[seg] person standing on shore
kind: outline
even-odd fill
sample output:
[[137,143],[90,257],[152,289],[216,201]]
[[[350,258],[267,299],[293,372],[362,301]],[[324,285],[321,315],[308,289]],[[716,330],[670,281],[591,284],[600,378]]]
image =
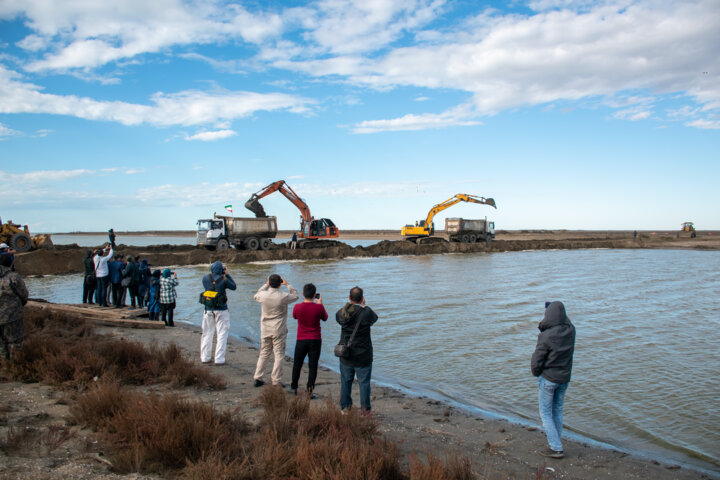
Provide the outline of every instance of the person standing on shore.
[[162,320],[166,326],[174,327],[174,322],[173,318],[177,295],[175,287],[179,284],[176,273],[172,272],[169,268],[163,270],[160,280],[160,313]]
[[237,286],[227,270],[219,260],[211,264],[211,271],[202,278],[202,283],[205,291],[217,292],[213,299],[204,303],[205,309],[202,320],[201,355],[201,363],[206,364],[212,363],[212,350],[215,334],[217,334],[217,339],[215,347],[214,361],[215,365],[221,366],[226,364],[226,351],[229,328],[230,317],[227,304],[227,289],[236,290]]
[[112,260],[108,262],[109,274],[109,278],[111,286],[111,301],[114,306],[118,308],[124,305],[123,298],[123,289],[122,284],[123,272],[125,265],[122,260],[123,256],[120,254],[116,254]]
[[138,297],[139,277],[139,268],[134,258],[129,254],[127,263],[123,272],[123,284],[126,284],[131,300],[131,308],[135,309],[137,305],[140,301]]
[[93,260],[93,250],[87,250],[85,258],[83,260],[83,285],[82,304],[93,304],[93,295],[95,291],[96,283],[95,268]]
[[292,234],[290,245],[290,249],[296,249],[297,241],[297,233],[295,232],[293,232],[293,236]]
[[[151,275],[151,273],[147,259],[142,259],[139,264],[138,268],[139,272],[138,299],[138,308],[144,308],[148,300]],[[138,260],[136,256],[136,264]]]
[[550,448],[541,454],[545,456],[559,459],[564,457],[563,447],[561,442],[564,396],[570,382],[575,341],[575,328],[566,314],[564,303],[557,301],[546,304],[544,317],[538,326],[539,332],[536,348],[531,359],[531,370],[533,375],[538,377],[539,393],[539,410],[543,425]]
[[159,320],[160,305],[159,301],[160,297],[160,286],[161,270],[155,270],[152,274],[150,282],[149,293],[149,298],[147,308],[149,315],[149,320]]
[[328,315],[322,303],[322,295],[316,293],[316,288],[314,284],[310,283],[304,286],[303,291],[304,301],[295,305],[293,309],[293,318],[298,319],[297,337],[294,354],[291,389],[296,395],[301,371],[306,355],[308,359],[309,371],[307,385],[307,393],[310,398],[314,398],[313,394],[322,343],[321,336],[321,326],[320,321],[327,321]]
[[[99,306],[104,307],[108,307],[107,300],[107,291],[109,275],[108,261],[112,258],[113,250],[111,246],[107,245],[103,250],[95,255],[93,260],[94,262],[95,272],[97,281],[96,286],[96,301]],[[105,251],[105,255],[101,254]]]
[[9,255],[1,255],[0,260],[0,357],[12,361],[16,350],[21,349],[24,336],[24,306],[27,302],[29,295],[25,284],[20,275],[11,271],[12,260]]
[[351,343],[348,356],[340,358],[341,391],[340,398],[340,406],[343,411],[352,406],[351,388],[355,377],[357,376],[359,387],[361,409],[367,412],[371,411],[370,395],[371,387],[370,383],[371,379],[373,356],[373,347],[371,339],[371,328],[376,322],[378,317],[372,309],[366,305],[363,290],[357,286],[350,289],[349,302],[336,312],[336,321],[342,326],[340,342],[346,345],[355,330],[354,338]]
[[112,227],[111,229],[108,230],[108,236],[111,247],[115,250],[116,246],[115,242],[116,236],[114,231]]
[[[299,294],[293,287],[277,274],[269,275],[267,282],[259,288],[254,298],[261,306],[261,342],[259,356],[254,377],[254,386],[259,387],[264,385],[263,377],[267,363],[274,352],[274,363],[271,375],[272,385],[282,385],[282,368],[285,352],[287,336],[287,321],[288,305],[298,300]],[[279,291],[282,284],[287,286],[288,292]]]

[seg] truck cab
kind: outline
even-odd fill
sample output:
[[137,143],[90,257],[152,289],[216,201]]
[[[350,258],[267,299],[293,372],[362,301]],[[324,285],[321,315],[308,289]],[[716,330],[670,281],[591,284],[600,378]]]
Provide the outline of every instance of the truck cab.
[[220,219],[202,219],[197,221],[198,226],[197,237],[197,246],[213,247],[217,246],[219,239],[226,237],[226,229],[224,220]]

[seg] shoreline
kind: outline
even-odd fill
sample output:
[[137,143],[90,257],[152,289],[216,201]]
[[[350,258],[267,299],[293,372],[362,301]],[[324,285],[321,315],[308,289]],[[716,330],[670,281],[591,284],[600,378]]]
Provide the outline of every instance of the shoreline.
[[[268,250],[253,251],[232,249],[221,251],[211,251],[191,244],[136,246],[119,243],[115,252],[146,258],[152,265],[203,265],[219,260],[226,264],[239,264],[262,261],[280,262],[298,260],[338,260],[350,257],[376,257],[406,255],[488,253],[512,251],[563,250],[604,248],[611,249],[665,249],[720,250],[720,235],[701,235],[693,239],[681,236],[655,236],[642,234],[636,239],[626,232],[608,234],[599,232],[585,233],[564,231],[553,233],[535,233],[499,234],[496,239],[488,243],[468,243],[448,242],[439,237],[434,241],[420,245],[404,240],[388,240],[383,238],[383,234],[378,234],[378,242],[368,246],[351,246],[340,241],[322,248],[289,249],[286,243],[275,244]],[[14,267],[23,276],[82,273],[82,259],[90,247],[81,247],[75,244],[70,244],[16,254]]]
[[[436,452],[459,448],[459,453],[470,457],[476,472],[480,465],[487,465],[489,455],[495,464],[500,458],[510,478],[525,478],[544,464],[555,469],[556,475],[562,477],[590,479],[608,478],[609,473],[616,478],[646,478],[655,480],[697,478],[720,478],[720,471],[677,460],[663,460],[662,455],[618,446],[574,432],[564,437],[566,458],[559,461],[543,458],[538,452],[546,447],[545,437],[538,425],[509,418],[502,414],[466,405],[440,394],[399,386],[380,378],[373,380],[372,394],[373,411],[381,423],[381,430],[385,436],[399,443],[402,449],[410,452],[427,450]],[[208,392],[202,396],[215,397],[220,406],[234,408],[241,404],[246,412],[248,400],[254,400],[261,390],[252,386],[252,376],[257,358],[258,346],[252,339],[231,335],[228,344],[228,365],[224,367],[206,367],[225,376],[229,389],[218,392]],[[200,326],[179,321],[176,328],[160,330],[130,330],[104,326],[102,330],[136,341],[166,343],[174,341],[198,364],[199,358]],[[339,373],[321,359],[315,391],[321,401],[331,398],[335,404],[339,395]],[[293,361],[286,355],[283,371],[283,381],[288,383]],[[300,391],[307,376],[307,363],[300,377]],[[358,389],[353,385],[353,401],[358,403]]]

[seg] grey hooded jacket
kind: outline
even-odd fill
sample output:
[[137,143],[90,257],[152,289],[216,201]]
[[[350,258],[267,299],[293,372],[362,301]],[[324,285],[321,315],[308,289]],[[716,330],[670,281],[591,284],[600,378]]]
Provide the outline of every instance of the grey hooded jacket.
[[23,306],[28,302],[28,291],[22,279],[19,274],[12,272],[10,268],[4,266],[0,266],[0,325],[9,324],[18,321],[22,321],[24,317],[24,313]]
[[531,371],[534,376],[541,376],[554,383],[565,383],[570,382],[575,340],[575,328],[567,316],[562,302],[554,301],[546,308],[544,319],[538,324],[539,333],[536,348],[531,359]]

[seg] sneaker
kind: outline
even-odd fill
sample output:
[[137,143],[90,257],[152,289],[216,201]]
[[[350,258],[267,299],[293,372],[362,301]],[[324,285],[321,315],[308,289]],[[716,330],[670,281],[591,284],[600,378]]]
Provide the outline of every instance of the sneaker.
[[208,365],[212,363],[212,360],[207,360],[209,361],[202,361],[201,363],[204,365]]
[[260,387],[266,384],[265,383],[263,380],[259,379],[255,379],[254,382],[254,387]]
[[561,459],[564,458],[564,453],[562,450],[558,451],[547,448],[545,451],[541,452],[542,455],[549,458]]
[[218,366],[223,366],[227,365],[226,362],[221,362],[223,363],[216,363],[213,365]]

